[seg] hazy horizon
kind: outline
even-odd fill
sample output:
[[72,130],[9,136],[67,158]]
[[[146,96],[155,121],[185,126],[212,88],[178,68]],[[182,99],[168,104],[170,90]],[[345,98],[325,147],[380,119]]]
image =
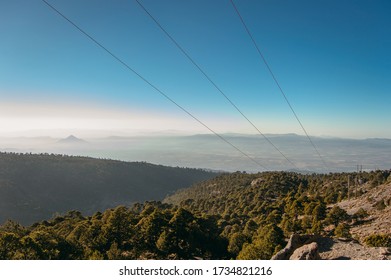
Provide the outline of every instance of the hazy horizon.
[[[90,129],[32,129],[8,131],[0,131],[0,139],[19,138],[41,138],[64,139],[70,136],[74,136],[81,139],[98,139],[114,137],[120,137],[125,138],[130,137],[148,136],[152,137],[169,136],[185,136],[208,135],[215,137],[217,136],[208,131],[201,130],[195,131],[191,130],[159,129],[161,130],[143,129],[139,129],[110,130]],[[378,139],[391,139],[391,137],[378,137],[370,135],[359,137],[346,137],[339,135],[309,135],[310,138],[324,138],[347,139],[355,140]],[[227,131],[219,131],[218,134],[223,136],[227,135],[240,136],[258,137],[262,138],[262,135],[252,132],[225,130]],[[305,134],[301,133],[287,131],[279,133],[273,132],[267,132],[263,133],[266,137],[273,136],[295,135],[304,137],[308,137]]]
[[253,162],[212,134],[179,135],[171,132],[164,135],[160,134],[141,134],[134,136],[125,136],[111,135],[107,137],[82,137],[76,134],[72,135],[77,138],[67,139],[67,137],[14,137],[8,138],[0,137],[0,151],[13,152],[49,153],[112,159],[128,161],[143,161],[163,165],[227,171],[231,172],[236,171],[256,172],[270,170],[281,170],[325,173],[330,172],[356,171],[357,165],[363,166],[363,170],[390,169],[391,139],[372,138],[368,139],[354,139],[327,137],[311,137],[326,163],[321,161],[306,136],[294,134],[270,134],[266,135],[284,154],[292,162],[289,162],[280,154],[262,137],[258,135],[232,134],[224,134],[225,138],[243,151],[256,161],[260,163],[263,167],[258,166]]

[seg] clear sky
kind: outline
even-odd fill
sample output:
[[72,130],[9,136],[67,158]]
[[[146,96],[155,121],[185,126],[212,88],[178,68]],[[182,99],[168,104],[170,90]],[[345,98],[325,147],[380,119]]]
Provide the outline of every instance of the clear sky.
[[[235,0],[237,6],[297,114],[310,135],[361,138],[381,137],[391,138],[390,120],[391,116],[391,1],[363,0],[284,0]],[[67,22],[52,11],[41,0],[0,0],[0,126],[2,135],[15,135],[18,131],[45,130],[47,135],[53,129],[69,132],[79,130],[126,131],[130,133],[142,130],[176,130],[199,133],[209,132],[135,75],[131,73]],[[256,51],[244,29],[229,0],[140,0],[145,6],[215,82],[263,133],[303,133],[300,127]],[[217,132],[257,133],[234,109],[170,41],[134,0],[47,0],[54,6],[157,87]]]

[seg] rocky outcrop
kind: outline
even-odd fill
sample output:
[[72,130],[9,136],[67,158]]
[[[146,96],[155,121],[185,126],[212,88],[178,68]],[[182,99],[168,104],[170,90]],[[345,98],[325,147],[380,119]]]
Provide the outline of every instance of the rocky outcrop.
[[285,248],[281,250],[275,255],[272,258],[272,260],[289,260],[291,256],[295,251],[297,249],[303,246],[304,245],[314,242],[318,237],[317,235],[308,235],[292,234]]
[[318,249],[318,245],[316,242],[312,242],[312,243],[302,246],[295,250],[289,259],[292,260],[321,260]]

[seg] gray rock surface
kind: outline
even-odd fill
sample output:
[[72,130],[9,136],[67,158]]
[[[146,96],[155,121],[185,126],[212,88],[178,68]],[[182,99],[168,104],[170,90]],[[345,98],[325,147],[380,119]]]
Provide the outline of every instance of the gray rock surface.
[[302,246],[295,250],[289,259],[292,260],[321,260],[318,249],[318,245],[316,242],[312,242],[312,243]]
[[318,237],[319,236],[313,235],[308,235],[292,234],[286,246],[286,247],[281,250],[275,255],[272,258],[272,260],[289,260],[290,256],[294,253],[295,250],[303,246],[303,245],[311,243],[315,241]]

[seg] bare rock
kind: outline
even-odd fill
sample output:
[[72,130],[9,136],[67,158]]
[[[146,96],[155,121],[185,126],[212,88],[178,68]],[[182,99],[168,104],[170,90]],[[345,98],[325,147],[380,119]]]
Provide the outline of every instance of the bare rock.
[[323,237],[317,241],[319,249],[319,253],[322,259],[335,260],[380,260],[385,259],[390,260],[389,249],[385,247],[368,247],[361,244],[354,240],[348,242],[337,239],[327,238],[329,237]]
[[301,247],[306,244],[308,244],[315,241],[318,237],[319,236],[313,235],[308,235],[310,234],[304,235],[296,234],[292,234],[285,248],[284,248],[278,252],[270,259],[275,260],[288,260],[295,250]]
[[251,186],[257,186],[264,182],[265,180],[265,179],[261,177],[259,178],[254,179],[251,183]]
[[305,245],[296,249],[290,257],[289,259],[292,260],[321,260],[318,249],[318,245],[316,242],[312,242],[312,243]]

